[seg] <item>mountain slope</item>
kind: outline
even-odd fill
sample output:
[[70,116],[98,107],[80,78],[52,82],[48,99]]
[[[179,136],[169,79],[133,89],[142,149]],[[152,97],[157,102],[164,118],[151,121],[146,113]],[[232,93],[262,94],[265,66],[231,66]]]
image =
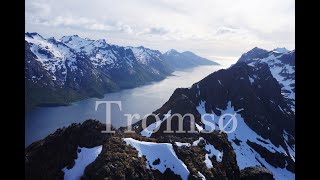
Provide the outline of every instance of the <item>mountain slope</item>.
[[[46,39],[36,33],[25,33],[25,73],[26,95],[26,105],[27,109],[39,105],[53,105],[68,104],[72,101],[89,97],[101,97],[108,92],[113,92],[125,88],[130,88],[142,85],[148,82],[162,79],[174,72],[159,57],[161,53],[152,49],[141,48],[123,47],[109,44],[104,40],[92,40],[82,38],[76,35],[72,36],[65,36],[58,40],[51,38]],[[143,49],[144,53],[148,54],[148,63],[141,62],[141,56],[136,53],[135,49]]]
[[[290,105],[292,110],[295,111],[295,50],[291,51],[284,48],[277,48],[271,51],[268,51],[257,48],[255,48],[246,53],[242,55],[238,62],[244,62],[251,66],[254,66],[258,64],[265,63],[268,65],[273,76],[280,84],[281,88],[281,92],[287,101]],[[247,55],[250,54],[250,56]]]
[[[272,174],[264,168],[255,167],[247,168],[241,172],[236,164],[236,158],[231,146],[224,134],[214,133],[209,136],[205,136],[206,140],[197,136],[190,138],[178,138],[174,136],[168,136],[162,139],[146,138],[133,133],[125,134],[117,129],[114,135],[100,133],[106,126],[97,121],[88,120],[81,124],[73,124],[58,130],[44,139],[33,143],[25,149],[25,179],[71,179],[71,177],[75,177],[83,179],[181,179],[193,179],[198,180],[205,179],[238,179],[249,180],[250,178],[257,177],[268,180],[272,180]],[[176,141],[189,142],[191,143],[179,143]],[[222,154],[217,155],[223,150]]]
[[[134,125],[134,130],[144,136],[160,139],[168,136],[183,137],[193,137],[195,134],[176,133],[179,128],[178,118],[176,116],[171,119],[171,129],[174,133],[164,133],[167,127],[167,118],[163,119],[164,115],[169,113],[171,116],[176,113],[183,115],[190,113],[195,116],[195,124],[193,124],[189,117],[184,118],[183,124],[183,129],[189,131],[190,130],[190,124],[195,126],[198,131],[204,130],[212,130],[212,128],[201,121],[201,116],[208,112],[211,116],[204,118],[215,125],[215,130],[219,130],[218,121],[221,116],[229,119],[236,118],[238,125],[234,132],[226,134],[236,154],[237,163],[241,171],[250,166],[260,166],[265,167],[272,172],[275,179],[292,179],[294,175],[295,151],[295,120],[294,105],[289,102],[287,97],[283,92],[282,82],[273,72],[280,67],[286,70],[287,66],[271,65],[267,63],[268,57],[273,57],[275,52],[268,52],[268,54],[258,54],[264,60],[254,63],[249,63],[255,61],[240,61],[228,69],[215,72],[195,84],[190,88],[180,88],[175,91],[168,101],[159,109],[152,113],[157,114],[162,119],[161,123],[155,123],[156,119],[152,116],[147,117],[146,126],[149,133],[145,133],[146,129],[142,129],[142,121],[138,122]],[[275,55],[281,63],[294,62],[294,51]],[[199,136],[207,140],[209,134],[201,133]],[[233,128],[230,124],[224,130],[230,130]],[[235,116],[223,116],[226,112]],[[156,126],[160,129],[156,132],[152,133]],[[292,67],[294,70],[294,63]]]
[[186,51],[181,53],[173,49],[171,49],[162,55],[162,57],[166,63],[170,65],[173,69],[177,69],[188,68],[201,65],[219,65],[219,64],[213,61],[209,60],[205,58],[200,57],[189,51]]
[[171,74],[175,68],[188,68],[200,65],[209,65],[218,64],[203,58],[202,58],[190,52],[179,53],[179,61],[171,61],[170,57],[168,53],[164,54],[158,51],[143,47],[125,47],[109,44],[104,39],[94,40],[79,37],[78,35],[64,36],[60,39],[50,38],[47,39],[36,33],[25,33],[25,61],[26,109],[28,110],[35,106],[67,105],[76,100],[92,97],[103,97],[103,94],[120,90],[126,88],[130,88],[145,84],[149,82],[161,80]]

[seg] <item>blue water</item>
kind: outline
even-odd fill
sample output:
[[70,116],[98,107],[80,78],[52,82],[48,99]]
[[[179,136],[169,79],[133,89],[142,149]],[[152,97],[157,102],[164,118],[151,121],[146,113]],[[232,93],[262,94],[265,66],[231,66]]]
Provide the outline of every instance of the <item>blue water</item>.
[[[41,139],[54,132],[58,128],[69,125],[72,123],[80,123],[90,118],[98,120],[105,123],[106,116],[105,105],[100,105],[95,112],[95,107],[96,101],[108,100],[109,101],[121,101],[122,105],[122,111],[120,111],[119,107],[113,105],[112,108],[111,120],[114,127],[118,128],[122,126],[127,126],[127,118],[122,114],[133,114],[138,113],[142,117],[147,114],[151,113],[161,107],[170,97],[176,88],[181,87],[190,87],[193,83],[197,82],[211,73],[222,68],[226,68],[223,66],[201,66],[193,68],[174,72],[174,76],[170,76],[163,80],[158,82],[154,82],[148,85],[143,86],[131,89],[124,90],[114,93],[105,94],[104,98],[100,99],[96,98],[92,98],[76,102],[69,106],[51,107],[45,107],[37,108],[25,114],[25,147],[33,142]],[[137,118],[133,123],[137,121]]]

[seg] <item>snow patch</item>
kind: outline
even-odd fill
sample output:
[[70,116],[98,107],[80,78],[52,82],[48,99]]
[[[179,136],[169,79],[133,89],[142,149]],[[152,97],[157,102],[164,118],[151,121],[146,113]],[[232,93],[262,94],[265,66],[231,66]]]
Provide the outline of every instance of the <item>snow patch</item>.
[[219,162],[223,161],[222,160],[223,155],[223,151],[220,151],[214,148],[214,146],[209,143],[208,142],[205,146],[205,149],[209,152],[208,156],[211,158],[212,158],[214,154],[216,156],[216,160]]
[[[160,143],[148,142],[140,141],[130,138],[126,138],[122,139],[126,142],[126,144],[131,146],[137,150],[139,154],[139,157],[145,156],[147,160],[147,167],[149,167],[154,170],[159,170],[162,174],[168,168],[175,173],[175,174],[180,175],[183,180],[187,180],[190,173],[186,166],[177,156],[173,149],[172,144],[168,143]],[[156,165],[153,165],[153,162],[158,159],[160,159],[160,163]]]
[[192,145],[190,143],[186,143],[176,142],[175,143],[178,147],[187,146],[185,147],[190,147]]
[[249,80],[252,86],[253,82],[254,84],[254,79],[249,76]]
[[198,174],[202,180],[206,180],[205,176],[200,172],[198,170]]
[[[260,136],[247,126],[244,120],[239,113],[239,110],[235,111],[233,106],[232,108],[231,103],[229,100],[226,110],[219,109],[222,115],[227,113],[235,115],[237,122],[237,127],[235,131],[231,133],[227,133],[228,139],[232,144],[232,146],[236,153],[236,157],[239,168],[242,169],[252,166],[261,166],[260,162],[270,170],[274,175],[276,179],[294,179],[294,174],[286,169],[276,168],[267,163],[260,155],[260,154],[253,150],[246,142],[248,140],[257,144],[265,148],[271,152],[276,152],[276,151],[285,155],[287,154],[282,146],[277,147],[271,143],[270,139],[265,139]],[[204,107],[204,101],[196,108],[200,114],[206,113]],[[219,117],[212,112],[213,118],[206,120],[214,123],[218,122]],[[233,142],[234,138],[242,141],[239,146]],[[225,131],[230,131],[232,128],[232,122],[225,129]],[[211,130],[209,126],[205,126],[205,130],[209,131]],[[266,144],[257,139],[261,139],[268,143]],[[230,119],[226,119],[225,122],[226,122]],[[209,161],[208,163],[209,167],[210,165]]]
[[198,129],[198,133],[199,132],[203,131],[203,127],[196,123],[195,122],[196,128]]
[[163,121],[167,119],[167,118],[171,116],[171,110],[169,110],[165,115],[164,113],[164,118],[162,120],[154,122],[155,123],[150,124],[147,128],[143,129],[140,133],[141,135],[146,137],[150,137],[155,130],[161,125]]
[[64,172],[64,180],[75,180],[79,179],[80,180],[80,178],[83,174],[86,167],[94,161],[101,152],[102,148],[102,145],[99,146],[91,148],[79,148],[80,150],[80,152],[78,152],[78,157],[75,161],[75,162],[74,166],[70,169],[66,169],[68,168],[66,167],[61,170]]
[[198,146],[199,143],[202,139],[204,142],[204,138],[202,137],[201,137],[200,138],[192,143],[192,146]]
[[205,163],[208,169],[214,168],[213,167],[212,161],[209,159],[209,155],[207,153],[205,156],[204,164]]

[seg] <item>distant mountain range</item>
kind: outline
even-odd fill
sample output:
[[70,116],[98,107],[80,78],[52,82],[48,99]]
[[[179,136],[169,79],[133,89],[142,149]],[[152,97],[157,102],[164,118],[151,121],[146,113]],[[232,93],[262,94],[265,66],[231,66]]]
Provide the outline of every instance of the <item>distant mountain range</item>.
[[171,49],[162,55],[162,60],[163,58],[165,62],[170,65],[171,68],[176,69],[180,69],[194,67],[200,65],[220,65],[217,63],[212,61],[205,58],[200,57],[189,51],[186,51],[181,53],[173,49]]
[[[66,128],[59,129],[45,139],[35,142],[26,148],[26,179],[61,179],[73,173],[85,179],[190,179],[238,179],[243,180],[262,179],[267,180],[275,179],[279,180],[295,178],[295,50],[289,51],[283,48],[278,48],[271,51],[255,48],[241,56],[237,63],[226,69],[220,70],[209,75],[189,88],[178,88],[164,105],[154,112],[161,119],[157,121],[153,115],[146,118],[148,131],[142,128],[142,121],[139,121],[132,126],[135,133],[129,134],[123,133],[126,127],[118,129],[114,135],[99,133],[106,127],[97,121],[88,120],[82,124],[74,124]],[[220,131],[217,120],[225,113],[231,113],[237,120],[237,127],[233,133],[227,133]],[[176,113],[183,115],[190,113],[195,116],[195,124],[191,121],[189,116],[185,117],[182,125],[184,130],[190,130],[190,125],[195,125],[197,133],[178,133],[179,122],[177,116],[171,116]],[[78,156],[92,156],[93,152],[82,152],[82,148],[101,148],[96,156],[89,163],[79,162]],[[212,133],[206,133],[202,130],[213,130],[211,127],[201,121],[201,115],[206,113],[211,114],[215,119],[205,119],[217,126]],[[171,123],[171,129],[174,133],[165,133],[167,122]],[[227,124],[224,130],[230,130],[233,123]],[[167,120],[166,114],[172,117],[171,122]],[[75,171],[80,167],[84,168],[83,172]],[[155,128],[159,128],[158,132],[152,132]],[[225,123],[231,118],[226,117]]]
[[[217,63],[198,56],[190,52],[178,53],[175,49],[163,54],[159,51],[143,47],[125,47],[108,44],[104,39],[94,40],[86,38],[82,38],[76,35],[70,36],[64,36],[59,40],[52,37],[47,39],[36,33],[25,33],[25,63],[26,105],[27,109],[37,106],[65,105],[76,100],[91,97],[102,97],[105,93],[117,91],[121,89],[130,88],[142,85],[148,82],[161,80],[171,74],[175,69],[180,68],[194,67],[200,65],[216,65]],[[175,51],[174,55],[169,52]]]

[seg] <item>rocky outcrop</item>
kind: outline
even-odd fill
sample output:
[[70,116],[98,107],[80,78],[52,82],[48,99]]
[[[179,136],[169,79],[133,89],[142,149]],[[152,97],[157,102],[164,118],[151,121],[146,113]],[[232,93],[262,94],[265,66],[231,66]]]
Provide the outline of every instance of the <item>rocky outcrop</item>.
[[215,136],[206,137],[210,143],[224,150],[225,155],[222,163],[215,161],[213,169],[207,169],[203,159],[206,152],[203,145],[193,146],[189,148],[175,146],[175,141],[188,142],[192,143],[198,137],[188,138],[179,138],[175,136],[165,136],[158,139],[142,137],[134,133],[128,134],[118,131],[113,135],[101,133],[106,127],[98,121],[88,120],[81,124],[73,124],[66,128],[59,129],[54,133],[42,140],[36,142],[27,147],[25,151],[25,175],[26,179],[63,179],[64,175],[62,170],[64,167],[71,168],[74,166],[74,162],[77,157],[78,147],[86,147],[88,148],[103,145],[102,150],[96,160],[87,166],[81,179],[175,179],[181,179],[181,177],[175,174],[169,168],[163,173],[157,170],[153,170],[147,167],[145,156],[139,157],[136,149],[125,144],[122,139],[128,137],[130,137],[140,141],[162,143],[172,143],[176,154],[187,166],[190,171],[190,179],[200,179],[198,171],[203,172],[208,179],[238,179],[240,172],[235,159],[235,155],[227,139],[219,134]]
[[267,169],[262,167],[249,167],[242,170],[241,169],[241,173],[240,180],[274,180],[272,173]]
[[71,168],[74,164],[77,157],[77,151],[79,147],[83,147],[90,148],[103,144],[112,135],[108,134],[101,133],[106,127],[98,121],[88,120],[81,124],[73,124],[68,127],[56,130],[53,134],[51,134],[44,139],[33,143],[25,149],[25,178],[31,180],[38,179],[36,180],[47,179],[47,180],[54,179],[63,179],[64,175],[62,169],[65,167]]
[[152,179],[154,178],[151,170],[146,167],[145,162],[145,158],[138,157],[137,151],[130,146],[128,146],[122,142],[121,137],[112,137],[105,142],[102,151],[95,161],[88,166],[87,167],[82,178],[83,179],[103,179],[107,177],[107,179]]
[[[175,151],[178,157],[185,163],[189,170],[191,179],[201,179],[197,173],[200,172],[208,179],[239,179],[240,173],[237,163],[236,159],[236,155],[230,143],[227,138],[226,134],[220,133],[216,131],[211,134],[205,134],[201,133],[192,137],[185,137],[177,136],[173,135],[161,136],[157,138],[157,142],[161,143],[166,142],[172,143]],[[209,159],[212,161],[213,167],[209,169],[205,163],[205,154],[208,153],[205,148],[206,142],[212,145],[221,151],[223,151],[223,157],[221,162],[216,161],[216,157]],[[174,142],[179,142],[190,143],[191,146],[177,146]],[[201,136],[204,140],[200,140],[199,144],[193,147],[192,145],[194,141],[198,140]]]
[[[182,179],[168,168],[162,173],[157,170],[148,168],[145,156],[140,156],[136,149],[124,143],[123,138],[133,138],[139,141],[161,143],[171,143],[177,156],[187,167],[190,172],[189,179],[202,179],[199,172],[208,179],[249,179],[256,178],[264,180],[273,179],[271,173],[266,169],[257,167],[247,168],[240,171],[237,165],[236,156],[230,143],[227,138],[226,134],[217,132],[210,134],[203,134],[192,137],[162,136],[156,139],[143,137],[134,133],[126,134],[116,129],[116,133],[112,135],[100,132],[105,129],[105,125],[93,120],[88,120],[81,124],[73,124],[65,128],[59,129],[54,133],[42,140],[36,142],[27,147],[25,151],[25,175],[26,179],[64,179],[64,174],[62,170],[65,167],[72,168],[77,158],[78,147],[84,147],[91,148],[102,144],[102,151],[94,161],[86,167],[80,179],[164,179]],[[223,157],[221,162],[216,161],[214,155],[211,159],[213,167],[209,169],[204,162],[206,153],[208,153],[205,148],[206,143],[211,144],[219,150],[223,151]],[[188,146],[177,146],[175,142],[182,142],[191,144],[201,137],[205,138],[196,145]],[[161,160],[158,159],[153,162],[153,166],[159,164]],[[153,152],[157,154],[162,152]]]

